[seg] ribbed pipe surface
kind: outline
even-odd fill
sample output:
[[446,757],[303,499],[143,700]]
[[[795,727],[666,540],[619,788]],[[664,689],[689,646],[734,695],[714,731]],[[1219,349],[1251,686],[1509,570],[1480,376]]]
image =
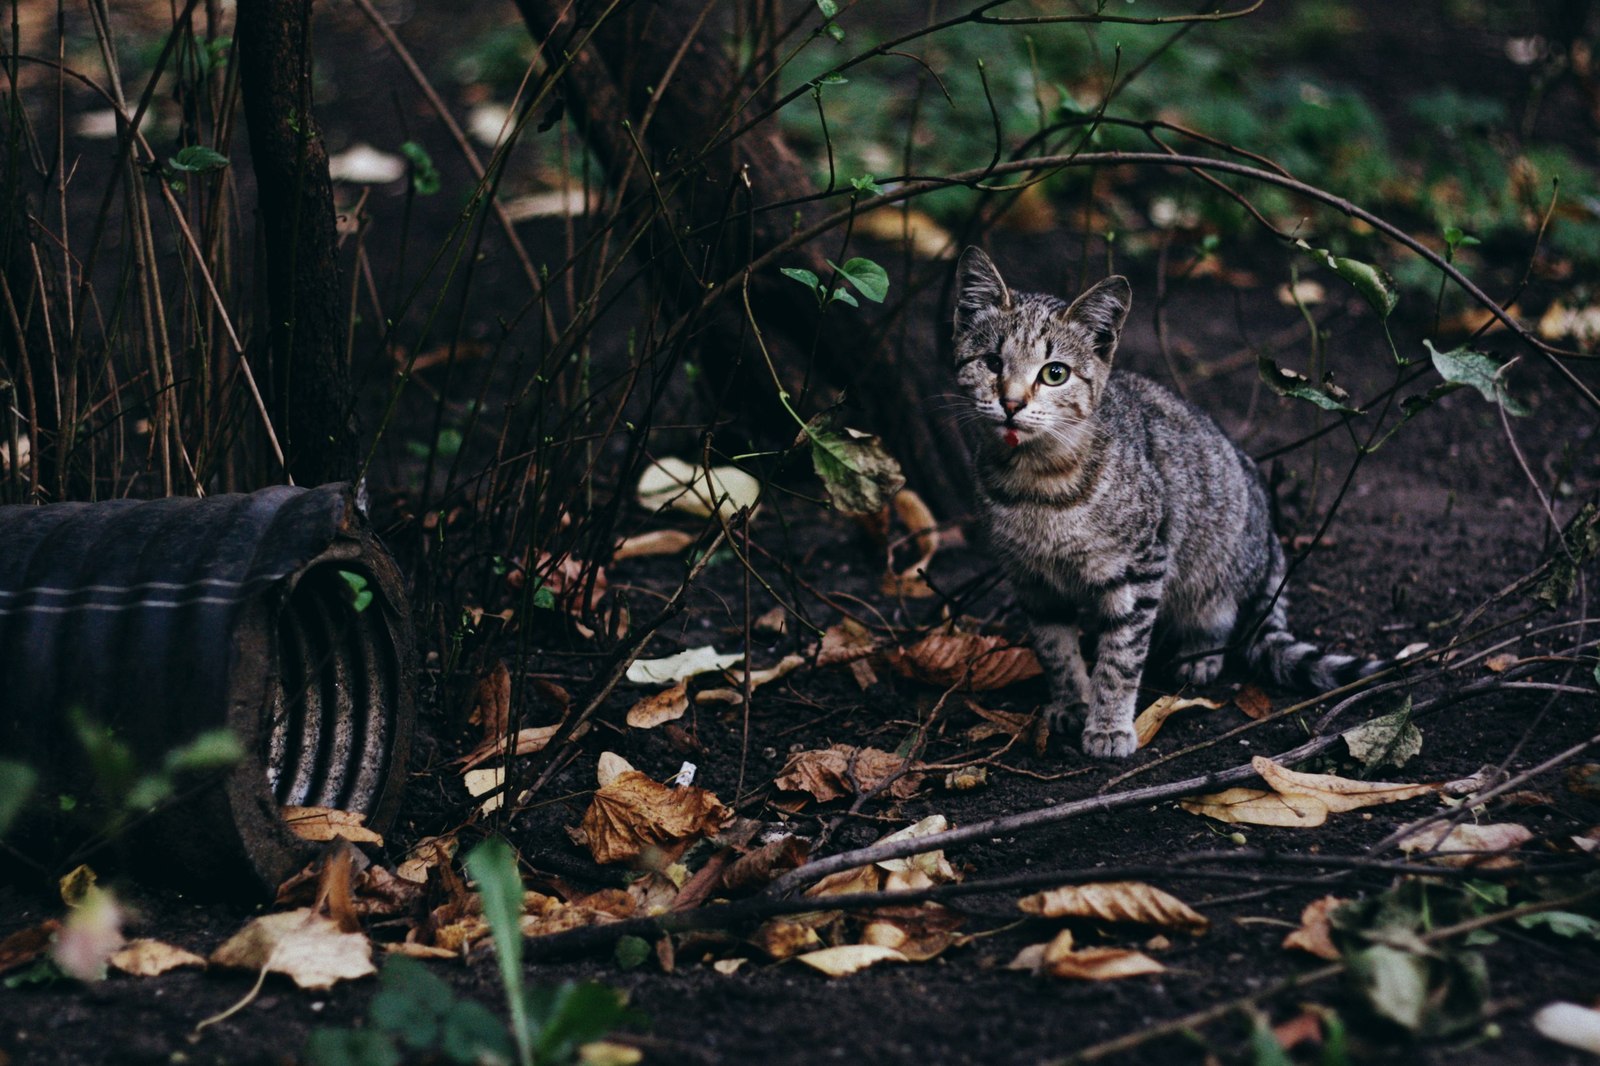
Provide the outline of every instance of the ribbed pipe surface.
[[[414,647],[402,577],[357,511],[345,485],[313,489],[273,488],[246,495],[0,508],[0,751],[40,772],[39,797],[74,796],[71,814],[53,810],[29,820],[16,846],[46,870],[66,860],[95,830],[76,798],[93,799],[105,786],[72,722],[77,715],[127,746],[139,768],[158,768],[166,753],[210,729],[231,728],[248,754],[242,763],[117,841],[139,866],[197,880],[275,885],[305,859],[307,848],[288,832],[277,812],[281,805],[333,807],[362,813],[380,831],[397,808],[413,720]],[[355,610],[346,574],[359,576],[373,595],[365,610]]]

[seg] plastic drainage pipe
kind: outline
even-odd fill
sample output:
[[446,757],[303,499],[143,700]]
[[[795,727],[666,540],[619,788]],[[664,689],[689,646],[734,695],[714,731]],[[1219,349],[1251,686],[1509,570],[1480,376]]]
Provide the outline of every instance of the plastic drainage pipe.
[[[304,864],[313,848],[290,832],[279,811],[285,805],[335,808],[359,813],[380,833],[391,823],[400,798],[414,719],[415,648],[402,576],[359,512],[347,485],[311,489],[277,487],[245,495],[0,508],[0,756],[26,763],[39,774],[32,810],[5,845],[41,872],[54,872],[106,838],[139,870],[198,887],[269,890]],[[175,799],[148,813],[128,809],[126,789],[196,737],[221,728],[233,731],[245,754],[229,768],[209,775],[173,775]]]

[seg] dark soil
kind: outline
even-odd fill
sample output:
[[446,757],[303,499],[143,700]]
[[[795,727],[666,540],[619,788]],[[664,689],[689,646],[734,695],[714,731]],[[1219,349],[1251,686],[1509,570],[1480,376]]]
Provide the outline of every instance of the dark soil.
[[[930,961],[828,979],[793,961],[767,962],[751,947],[699,937],[679,938],[671,973],[652,960],[624,971],[604,949],[589,959],[528,964],[531,982],[592,978],[626,991],[646,1020],[621,1035],[654,1062],[1042,1063],[1216,1005],[1252,996],[1323,963],[1280,946],[1305,904],[1329,893],[1350,897],[1384,892],[1395,875],[1373,867],[1332,872],[1271,862],[1250,848],[1292,856],[1399,857],[1368,849],[1438,804],[1420,799],[1337,816],[1315,830],[1220,826],[1165,801],[960,847],[949,856],[969,880],[1060,869],[1068,881],[1098,867],[1136,868],[1210,917],[1209,932],[1148,949],[1169,968],[1164,975],[1100,983],[1054,980],[1005,969],[1020,947],[1050,939],[1060,923],[1018,919],[1012,892],[960,898],[971,940]],[[1385,656],[1417,641],[1439,647],[1456,635],[1459,618],[1541,563],[1550,542],[1549,521],[1492,405],[1463,389],[1408,425],[1356,468],[1351,434],[1340,428],[1273,459],[1285,536],[1313,534],[1337,499],[1337,513],[1316,548],[1302,552],[1290,587],[1295,631],[1326,646]],[[533,802],[495,825],[522,853],[533,884],[586,891],[622,883],[620,871],[599,868],[566,834],[587,809],[598,753],[613,750],[659,780],[694,761],[700,784],[731,804],[744,782],[743,815],[788,823],[806,837],[831,826],[830,849],[853,848],[935,812],[958,826],[1093,795],[1119,776],[1246,723],[1238,708],[1177,716],[1127,767],[1096,764],[1058,746],[1041,756],[1022,743],[990,765],[987,787],[952,793],[932,774],[922,793],[904,802],[874,801],[853,817],[838,803],[789,816],[768,805],[768,784],[792,752],[843,742],[895,750],[941,695],[882,668],[864,691],[846,671],[803,669],[757,693],[748,717],[710,705],[692,709],[679,732],[628,730],[621,721],[638,690],[615,693],[576,756]],[[216,971],[0,990],[0,1063],[273,1063],[298,1061],[312,1028],[360,1026],[376,985],[359,981],[311,995],[273,978],[250,1006],[195,1035],[194,1025],[245,996],[254,975]],[[1157,341],[1151,267],[1132,266],[1137,309],[1118,356],[1123,365],[1180,385],[1256,455],[1268,455],[1335,418],[1266,391],[1248,352],[1299,321],[1266,286],[1243,293],[1206,280],[1175,287],[1164,309],[1169,353]],[[1600,956],[1594,943],[1514,928],[1483,947],[1490,983],[1485,1021],[1447,1038],[1416,1042],[1370,1017],[1353,988],[1336,977],[1259,999],[1252,1009],[1277,1024],[1314,1002],[1335,1009],[1351,1028],[1351,1061],[1471,1064],[1586,1061],[1533,1032],[1529,1014],[1552,999],[1592,1003],[1600,993]],[[779,494],[751,525],[761,574],[822,627],[849,613],[875,628],[933,625],[941,600],[894,602],[879,592],[883,556],[852,522]],[[1598,733],[1595,696],[1524,691],[1459,702],[1421,720],[1423,752],[1387,780],[1448,781],[1498,763],[1515,775]],[[1563,522],[1600,489],[1595,415],[1543,365],[1525,355],[1511,385],[1534,413],[1511,424],[1517,449],[1541,485],[1564,484],[1553,506]],[[394,860],[418,837],[455,830],[474,809],[449,761],[477,740],[461,709],[461,681],[429,674],[438,697],[425,717],[410,794],[385,856]],[[118,881],[139,915],[130,932],[207,953],[256,912],[252,903],[207,901]],[[1396,381],[1393,361],[1372,315],[1328,278],[1327,349],[1341,384],[1365,406]],[[701,644],[736,649],[747,634],[744,570],[732,559],[712,563],[688,608],[650,643],[650,657]],[[1572,850],[1566,839],[1600,823],[1596,801],[1569,789],[1562,768],[1528,780],[1518,801],[1494,804],[1480,820],[1520,822],[1535,833],[1526,862]],[[1302,743],[1320,708],[1198,749],[1112,786],[1116,791],[1222,770]],[[980,550],[956,545],[936,555],[929,579],[992,632],[1023,633]],[[1248,1061],[1250,1013],[1243,1010],[1121,1054],[1115,1062]],[[583,692],[597,655],[566,628],[547,634],[526,669]],[[629,589],[637,620],[682,579],[682,560],[635,559],[607,569],[612,590]],[[994,256],[1022,287],[1059,276],[1060,244],[1054,235],[998,239]],[[964,735],[977,720],[958,697],[948,701],[923,758],[935,764],[993,755],[998,741],[975,746]],[[26,887],[0,888],[0,937],[58,913],[56,902]],[[460,993],[503,1007],[493,960],[432,965]],[[1520,592],[1491,608],[1473,628],[1507,622],[1498,640],[1579,616],[1577,606],[1512,622],[1531,606]],[[390,69],[364,46],[345,55],[337,80],[354,95],[382,94],[354,68]],[[1378,77],[1388,70],[1406,24],[1380,26],[1381,57],[1334,56]],[[1027,712],[1042,700],[1040,682],[973,697],[985,706]],[[1083,924],[1081,943],[1139,947],[1151,932]],[[1408,692],[1416,702],[1489,675],[1479,662],[1454,679],[1420,679]],[[1432,334],[1427,315],[1401,313],[1390,325],[1408,351]],[[1572,645],[1571,635],[1532,636],[1506,649],[1524,657]],[[1175,856],[1204,851],[1234,852],[1199,875],[1170,866]],[[801,646],[793,635],[750,649],[757,667]],[[417,15],[414,44],[446,30],[442,15]],[[1303,336],[1272,353],[1287,365],[1306,365]],[[711,958],[752,957],[732,976],[711,969]],[[1513,873],[1516,898],[1536,896],[1543,882]],[[1229,676],[1203,694],[1226,700],[1244,678]],[[756,584],[747,610],[759,616],[775,602]],[[663,520],[634,512],[623,531],[656,527]],[[1592,656],[1566,682],[1591,687]],[[491,828],[480,819],[460,830],[464,845]],[[1431,37],[1427,56],[1460,55]],[[1600,389],[1600,371],[1579,365],[1584,381]],[[1513,279],[1521,263],[1490,264]],[[1154,676],[1148,697],[1170,690]],[[488,645],[485,660],[514,651]]]

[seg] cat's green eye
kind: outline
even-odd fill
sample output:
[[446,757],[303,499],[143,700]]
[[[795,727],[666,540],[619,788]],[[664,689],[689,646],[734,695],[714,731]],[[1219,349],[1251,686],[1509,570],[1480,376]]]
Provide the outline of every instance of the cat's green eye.
[[1066,383],[1071,374],[1071,370],[1066,364],[1059,362],[1051,362],[1044,365],[1040,372],[1039,379],[1043,384],[1051,386],[1058,386]]

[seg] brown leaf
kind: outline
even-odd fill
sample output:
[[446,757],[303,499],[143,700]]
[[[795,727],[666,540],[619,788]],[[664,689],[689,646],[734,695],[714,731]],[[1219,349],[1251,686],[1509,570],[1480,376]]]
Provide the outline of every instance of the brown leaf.
[[647,729],[681,718],[688,708],[687,681],[680,682],[662,691],[639,700],[626,714],[626,724],[632,728]]
[[1100,981],[1165,972],[1165,966],[1141,952],[1118,948],[1095,948],[1075,949],[1071,931],[1063,928],[1052,941],[1024,948],[1009,965],[1009,969],[1021,969],[1063,978]]
[[398,877],[419,884],[425,884],[428,879],[428,872],[442,864],[448,866],[459,847],[453,835],[426,837],[418,841],[397,868],[396,873]]
[[851,619],[845,620],[824,630],[817,658],[817,666],[822,667],[851,662],[872,655],[877,647],[877,642],[863,626]]
[[722,887],[726,892],[735,894],[761,887],[769,883],[778,876],[802,865],[808,859],[810,843],[801,837],[789,835],[771,841],[735,860],[723,874]]
[[511,678],[509,668],[503,660],[497,660],[494,665],[476,684],[473,695],[473,709],[468,718],[469,723],[479,725],[485,739],[491,740],[503,737],[508,729],[511,693]]
[[338,981],[368,976],[377,973],[371,961],[371,945],[365,934],[342,931],[334,920],[308,909],[268,914],[255,919],[214,951],[210,963],[229,968],[282,973],[307,990],[324,990]]
[[766,634],[781,636],[787,633],[788,625],[788,610],[780,605],[770,609],[757,618],[753,624],[754,630]]
[[[511,743],[509,754],[514,757],[536,753],[546,748],[561,727],[559,723],[554,725],[520,728]],[[509,751],[505,735],[501,735],[486,740],[460,760],[462,771],[470,770],[489,760],[506,756]],[[572,739],[579,739],[587,730],[587,722],[573,732]]]
[[967,733],[967,740],[974,743],[997,736],[1008,738],[1028,735],[1036,726],[1038,719],[1036,714],[986,709],[969,700],[966,707],[983,720],[981,724],[971,727]]
[[1515,654],[1507,653],[1501,653],[1490,657],[1483,663],[1486,669],[1494,673],[1502,673],[1516,664],[1519,660]]
[[165,942],[147,938],[139,938],[130,941],[110,957],[109,962],[113,968],[135,976],[156,976],[173,969],[189,967],[204,968],[207,964],[203,957]]
[[356,843],[370,843],[382,846],[384,841],[381,835],[365,827],[365,814],[323,807],[301,807],[289,805],[279,808],[281,817],[291,831],[299,838],[310,841],[323,842],[339,838]]
[[[802,752],[792,755],[773,783],[781,790],[807,792],[821,803],[859,792],[870,792],[894,775],[907,768],[907,761],[899,756],[873,748],[858,748],[845,744],[836,744],[829,748]],[[913,768],[888,785],[887,793],[897,798],[909,798],[921,785],[924,775]]]
[[1031,648],[1012,645],[1003,637],[964,633],[941,633],[936,631],[909,648],[892,650],[888,655],[889,664],[901,675],[945,688],[959,685],[971,691],[993,690],[1042,675],[1042,668]]
[[1440,791],[1440,784],[1398,783],[1359,781],[1333,775],[1304,773],[1287,769],[1262,756],[1252,758],[1252,768],[1279,794],[1309,795],[1320,799],[1330,812],[1343,812],[1370,806],[1396,802]]
[[680,554],[695,543],[697,536],[683,531],[668,529],[660,529],[637,534],[626,538],[617,544],[612,554],[613,562],[632,558]]
[[820,948],[822,942],[815,930],[809,925],[796,920],[784,918],[775,918],[767,921],[757,928],[750,938],[750,943],[774,960],[787,958]]
[[882,962],[908,962],[907,957],[895,949],[865,944],[853,944],[821,949],[796,956],[799,960],[831,977],[846,976]]
[[1112,923],[1127,922],[1198,934],[1209,928],[1209,920],[1182,901],[1160,889],[1142,882],[1108,882],[1092,884],[1064,886],[1020,899],[1018,905],[1026,913],[1052,918],[1068,917],[1093,919]]
[[1183,698],[1173,695],[1163,695],[1146,708],[1135,718],[1134,727],[1140,747],[1147,745],[1170,716],[1180,711],[1196,707],[1214,710],[1224,706],[1220,702],[1202,698]]
[[1271,697],[1267,695],[1263,689],[1252,683],[1243,684],[1234,696],[1234,703],[1246,716],[1254,720],[1259,720],[1270,714],[1273,710]]
[[868,865],[844,870],[825,876],[807,888],[803,894],[809,897],[822,897],[879,891],[885,874],[875,866]]
[[581,827],[592,855],[601,864],[635,859],[654,851],[659,858],[682,851],[693,839],[713,833],[734,816],[711,792],[692,786],[674,787],[663,785],[639,771],[626,771],[596,792]]
[[1307,1008],[1293,1018],[1277,1025],[1272,1028],[1272,1036],[1286,1052],[1304,1043],[1321,1044],[1323,1017],[1316,1009]]
[[23,928],[0,940],[0,973],[32,963],[44,955],[62,924],[56,919],[48,919],[37,925]]
[[1190,813],[1203,815],[1223,822],[1301,828],[1311,828],[1322,825],[1326,820],[1329,809],[1320,798],[1308,795],[1286,794],[1250,788],[1236,787],[1214,794],[1186,798],[1180,801],[1181,808]]
[[1348,901],[1329,895],[1308,904],[1302,912],[1300,927],[1287,934],[1282,945],[1285,949],[1300,950],[1329,961],[1336,961],[1342,956],[1331,940],[1330,916],[1333,910]]
[[1465,824],[1456,826],[1436,825],[1427,827],[1401,841],[1400,848],[1407,853],[1425,853],[1418,857],[1440,865],[1459,867],[1507,868],[1519,865],[1519,860],[1512,856],[1499,854],[1519,847],[1534,836],[1525,826],[1514,823],[1490,823],[1486,824]]

